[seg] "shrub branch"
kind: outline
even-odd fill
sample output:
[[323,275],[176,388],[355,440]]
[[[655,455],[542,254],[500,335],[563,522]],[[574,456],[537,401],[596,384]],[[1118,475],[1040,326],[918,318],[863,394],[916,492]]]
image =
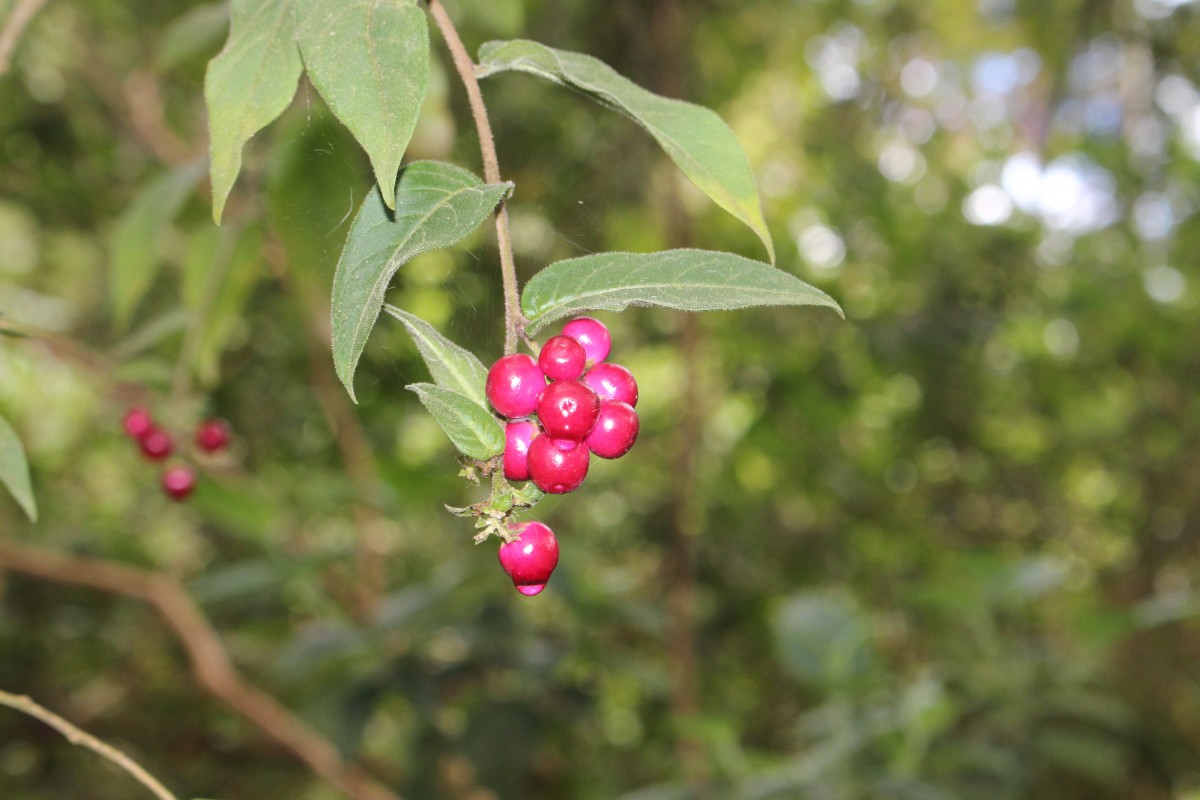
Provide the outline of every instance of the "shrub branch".
[[29,697],[0,691],[0,704],[39,720],[62,734],[70,743],[90,750],[114,764],[130,775],[161,800],[179,800],[163,784],[123,752],[87,733],[60,716],[36,703]]
[[218,633],[177,580],[167,574],[134,568],[106,560],[73,556],[0,538],[0,568],[66,584],[73,584],[142,600],[155,607],[186,652],[198,683],[209,693],[307,765],[312,772],[354,800],[400,800],[399,796],[364,772],[361,767],[346,762],[332,742],[272,696],[249,682],[233,665]]

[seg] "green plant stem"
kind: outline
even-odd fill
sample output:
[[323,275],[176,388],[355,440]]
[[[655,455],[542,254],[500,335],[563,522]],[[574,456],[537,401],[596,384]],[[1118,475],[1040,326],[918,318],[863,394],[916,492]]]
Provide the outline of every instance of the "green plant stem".
[[[485,181],[493,184],[502,182],[494,139],[487,111],[475,73],[476,65],[467,52],[455,27],[440,0],[428,0],[428,8],[449,50],[456,70],[465,88],[479,139]],[[514,257],[506,202],[502,200],[497,207],[495,218],[502,277],[505,311],[505,332],[504,353],[515,353],[519,338],[523,335],[526,321],[521,312]]]
[[0,691],[0,704],[39,720],[62,734],[70,743],[88,749],[119,767],[144,786],[160,800],[179,800],[165,786],[126,754],[77,727],[60,716],[41,706],[28,697]]

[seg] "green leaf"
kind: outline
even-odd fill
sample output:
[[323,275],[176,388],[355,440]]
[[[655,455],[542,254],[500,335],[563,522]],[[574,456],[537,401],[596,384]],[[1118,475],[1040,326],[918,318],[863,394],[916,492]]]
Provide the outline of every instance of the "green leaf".
[[[30,519],[36,522],[38,515],[36,501],[33,494],[25,452],[18,436],[9,423],[0,416],[0,483],[4,484]],[[500,439],[503,446],[503,433]]]
[[126,327],[137,305],[152,285],[160,265],[164,240],[172,222],[181,210],[189,194],[204,175],[204,162],[195,162],[177,168],[153,181],[141,190],[133,202],[116,221],[110,244],[110,296],[118,326]]
[[226,2],[213,2],[191,8],[171,22],[164,31],[158,51],[156,61],[158,69],[164,71],[173,69],[193,58],[216,49],[228,29],[229,21],[229,8]]
[[337,374],[353,398],[353,375],[359,359],[380,311],[388,284],[401,265],[420,253],[454,244],[476,228],[512,189],[512,183],[486,184],[465,169],[438,162],[416,162],[405,167],[398,182],[395,213],[389,212],[377,192],[367,197],[353,222],[334,277],[332,297],[333,352]]
[[391,305],[384,305],[384,310],[403,324],[413,340],[437,385],[464,395],[478,404],[486,408],[485,384],[488,371],[475,355],[444,337],[430,324],[410,313]]
[[766,264],[729,253],[688,249],[649,253],[600,253],[550,264],[527,283],[520,304],[530,323],[526,331],[532,334],[557,319],[585,310],[621,311],[631,305],[663,307],[688,311],[728,310],[757,306],[827,306],[842,314],[839,305],[825,293],[790,274]]
[[233,0],[231,31],[225,47],[208,65],[205,83],[205,97],[208,110],[214,221],[220,222],[225,202],[241,167],[243,145],[255,134],[282,113],[293,97],[302,69],[302,65],[294,34],[294,14],[291,0]]
[[472,458],[484,460],[503,453],[505,441],[504,430],[499,421],[487,409],[468,397],[452,390],[425,383],[417,383],[406,387],[416,394],[460,452]]
[[733,132],[715,112],[697,105],[656,95],[625,79],[602,61],[582,54],[558,50],[527,40],[487,42],[480,49],[477,77],[482,78],[504,70],[521,71],[581,90],[605,106],[626,114],[653,136],[689,179],[719,205],[750,227],[763,242],[772,264],[776,261],[773,243],[762,213],[757,188],[746,156]]
[[425,12],[413,3],[402,0],[297,0],[297,40],[309,77],[337,118],[349,128],[367,153],[387,207],[394,208],[394,191],[400,162],[416,124],[429,83],[429,38]]

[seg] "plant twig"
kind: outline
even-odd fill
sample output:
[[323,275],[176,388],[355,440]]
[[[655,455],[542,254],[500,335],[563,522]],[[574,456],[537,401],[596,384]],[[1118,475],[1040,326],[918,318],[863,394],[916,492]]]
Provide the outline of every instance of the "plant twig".
[[4,75],[9,71],[13,53],[20,39],[30,22],[48,0],[18,0],[0,32],[0,76]]
[[106,560],[73,556],[7,539],[0,539],[0,570],[10,570],[61,583],[82,586],[142,600],[155,607],[186,652],[201,687],[306,764],[312,772],[354,800],[400,800],[399,796],[353,764],[347,763],[333,743],[273,697],[248,681],[234,666],[216,630],[177,580],[163,573],[133,568]]
[[0,704],[39,720],[62,734],[70,743],[90,750],[119,767],[144,786],[160,800],[179,800],[164,785],[123,752],[87,733],[60,716],[41,706],[28,697],[0,691]]
[[[465,88],[480,143],[485,182],[500,183],[501,178],[494,140],[487,111],[475,73],[476,66],[466,50],[457,31],[440,0],[428,0],[429,10],[449,49],[456,70]],[[521,313],[514,258],[506,204],[502,199],[497,208],[495,219],[501,265],[505,310],[505,355],[516,352],[518,338],[523,335],[527,321]]]

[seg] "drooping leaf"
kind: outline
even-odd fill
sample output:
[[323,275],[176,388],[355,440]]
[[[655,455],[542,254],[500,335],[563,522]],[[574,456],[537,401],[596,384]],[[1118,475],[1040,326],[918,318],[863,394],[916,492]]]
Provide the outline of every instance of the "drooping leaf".
[[472,458],[483,460],[503,453],[505,439],[504,431],[499,421],[485,408],[470,398],[455,391],[431,384],[418,383],[405,387],[415,392],[440,426],[460,452]]
[[378,192],[367,197],[353,222],[335,274],[332,297],[333,352],[337,373],[353,399],[353,373],[380,311],[388,284],[401,265],[420,253],[454,244],[476,228],[512,189],[512,183],[486,184],[467,170],[440,162],[416,162],[405,167],[398,182],[395,213],[388,211]]
[[29,518],[36,522],[38,514],[36,502],[32,488],[25,451],[19,438],[9,423],[0,416],[0,482],[6,487]]
[[429,83],[429,46],[428,27],[424,11],[409,0],[296,0],[297,39],[308,75],[336,117],[344,123],[367,152],[386,205],[394,209],[394,192],[400,162],[414,129]]
[[251,137],[277,117],[291,101],[303,68],[294,34],[294,12],[292,0],[233,0],[231,30],[224,49],[208,64],[205,83],[205,98],[208,109],[214,220],[219,223],[227,197],[240,170],[243,146]]
[[775,263],[774,246],[762,213],[758,192],[747,158],[733,132],[715,112],[697,105],[656,95],[626,79],[600,60],[583,54],[554,49],[529,40],[486,42],[480,49],[478,74],[480,78],[505,70],[521,71],[581,90],[602,104],[625,114],[650,133],[690,180],[718,204],[750,227],[762,241],[768,252],[770,262]]
[[127,325],[133,312],[153,283],[160,265],[163,242],[169,227],[182,208],[189,194],[204,175],[204,162],[196,162],[177,168],[153,181],[144,188],[118,219],[112,234],[110,252],[110,296],[117,324],[122,327]]
[[533,334],[552,321],[585,310],[620,311],[632,305],[662,307],[688,311],[728,310],[757,306],[827,306],[841,313],[840,307],[829,295],[788,273],[765,264],[730,253],[688,249],[650,253],[603,253],[555,262],[536,274],[526,285],[520,302],[523,312],[530,322],[527,331]]
[[157,68],[164,71],[173,69],[193,58],[215,49],[228,30],[229,22],[229,8],[226,2],[212,2],[193,7],[172,21],[164,30],[156,59]]
[[410,313],[389,304],[384,306],[384,310],[403,324],[413,340],[437,385],[463,394],[480,405],[486,407],[485,385],[488,371],[475,355],[441,335],[432,325]]

